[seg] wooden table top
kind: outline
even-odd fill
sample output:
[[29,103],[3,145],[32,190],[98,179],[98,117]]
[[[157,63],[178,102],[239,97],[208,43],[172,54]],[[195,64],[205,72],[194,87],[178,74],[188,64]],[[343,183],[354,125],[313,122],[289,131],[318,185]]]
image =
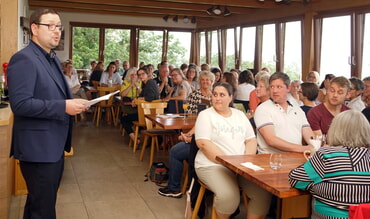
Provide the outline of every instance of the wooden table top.
[[[290,153],[282,153],[283,160],[281,169],[275,170],[271,169],[269,164],[270,154],[244,155],[229,155],[217,156],[215,159],[238,174],[255,183],[271,193],[281,198],[285,198],[298,196],[309,193],[291,187],[288,181],[288,175],[291,170],[306,162],[306,160],[302,153],[288,152]],[[250,162],[265,169],[263,170],[255,171],[251,169],[245,167],[240,164],[245,162]]]
[[[195,124],[195,123],[197,116],[196,114],[188,114],[183,117],[183,115],[185,114],[166,114],[162,115],[150,114],[151,115],[146,115],[144,116],[159,125],[165,129],[192,129]],[[178,115],[181,115],[182,117],[178,117]]]

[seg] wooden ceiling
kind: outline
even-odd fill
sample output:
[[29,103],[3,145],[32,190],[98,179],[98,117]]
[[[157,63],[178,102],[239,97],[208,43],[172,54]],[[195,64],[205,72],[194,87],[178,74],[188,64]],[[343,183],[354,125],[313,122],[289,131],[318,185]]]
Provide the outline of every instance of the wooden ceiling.
[[[190,19],[194,17],[198,20],[205,19],[203,20],[222,18],[226,7],[231,12],[231,16],[238,14],[250,14],[256,10],[271,9],[279,10],[283,7],[305,4],[309,4],[318,0],[280,0],[280,2],[275,2],[275,0],[202,0],[56,0],[52,1],[48,0],[29,0],[29,6],[31,10],[39,8],[52,8],[61,12],[85,13],[100,14],[121,15],[147,17],[164,17],[169,14],[169,20],[178,15],[181,20],[184,16],[188,16]],[[222,13],[221,15],[207,14],[206,10],[216,6],[220,6]]]

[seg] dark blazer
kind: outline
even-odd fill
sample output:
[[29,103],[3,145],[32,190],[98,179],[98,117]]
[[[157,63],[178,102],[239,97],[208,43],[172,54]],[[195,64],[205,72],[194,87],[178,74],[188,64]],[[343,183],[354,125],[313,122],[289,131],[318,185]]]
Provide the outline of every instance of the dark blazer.
[[8,68],[8,86],[10,106],[14,114],[14,121],[10,156],[14,155],[14,158],[24,161],[33,162],[56,162],[63,156],[64,150],[70,151],[71,145],[71,136],[73,121],[73,117],[65,113],[66,105],[65,100],[73,98],[61,69],[59,59],[55,57],[56,64],[61,77],[54,73],[50,64],[35,43],[31,42],[27,47],[18,52],[11,58]]

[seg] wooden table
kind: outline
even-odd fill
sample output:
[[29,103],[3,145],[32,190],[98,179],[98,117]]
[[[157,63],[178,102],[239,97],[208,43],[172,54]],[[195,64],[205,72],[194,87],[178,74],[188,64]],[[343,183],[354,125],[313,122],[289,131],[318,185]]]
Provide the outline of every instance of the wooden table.
[[[182,114],[169,114],[159,115],[152,114],[148,115],[144,116],[149,119],[153,122],[159,125],[165,129],[190,129],[194,127],[197,116],[197,114],[186,114],[188,115]],[[177,116],[180,115],[181,117]]]
[[[288,153],[282,153],[283,161],[282,168],[278,170],[274,170],[270,168],[269,163],[270,154],[247,155],[221,156],[217,156],[215,159],[225,166],[229,168],[238,174],[255,183],[267,191],[278,197],[278,207],[277,218],[308,217],[311,211],[311,198],[309,193],[291,187],[288,181],[288,173],[293,169],[307,161],[306,160],[302,153],[297,153],[292,152]],[[264,168],[264,170],[256,171],[245,167],[240,164],[245,162],[251,162],[254,164]]]

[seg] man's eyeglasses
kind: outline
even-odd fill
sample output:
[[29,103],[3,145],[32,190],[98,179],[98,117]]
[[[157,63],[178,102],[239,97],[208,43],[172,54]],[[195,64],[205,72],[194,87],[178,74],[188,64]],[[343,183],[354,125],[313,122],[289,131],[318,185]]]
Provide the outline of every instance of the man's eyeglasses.
[[54,31],[57,27],[59,31],[63,31],[64,30],[64,26],[62,25],[50,24],[36,23],[34,24],[46,26],[48,27],[48,30],[53,31]]

